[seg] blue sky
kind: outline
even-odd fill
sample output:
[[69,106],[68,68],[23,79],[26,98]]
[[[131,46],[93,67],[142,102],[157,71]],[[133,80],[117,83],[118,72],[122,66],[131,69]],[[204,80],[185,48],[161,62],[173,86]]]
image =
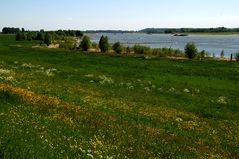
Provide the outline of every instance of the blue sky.
[[32,30],[38,30],[42,28],[46,30],[67,29],[78,29],[82,30],[99,29],[110,29],[133,30],[138,30],[149,27],[161,28],[164,27],[217,27],[223,26],[228,27],[239,27],[239,0],[116,0],[38,0],[5,0],[0,3],[1,8],[0,11],[0,29],[5,26],[21,27]]

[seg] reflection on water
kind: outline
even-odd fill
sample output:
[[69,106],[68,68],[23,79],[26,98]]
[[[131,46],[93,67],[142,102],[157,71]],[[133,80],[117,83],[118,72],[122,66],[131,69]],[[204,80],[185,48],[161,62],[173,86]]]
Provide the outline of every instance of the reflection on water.
[[231,53],[234,53],[239,52],[239,36],[237,35],[200,35],[178,36],[174,36],[170,34],[155,34],[149,35],[151,34],[131,33],[98,33],[94,34],[87,34],[91,37],[92,41],[97,42],[97,44],[99,40],[102,35],[110,37],[109,38],[110,43],[118,42],[118,41],[122,43],[127,46],[132,46],[136,44],[149,46],[152,48],[162,48],[164,47],[169,48],[173,48],[183,50],[187,42],[194,42],[199,50],[205,50],[210,53],[215,53],[218,57],[223,49],[224,50],[225,56],[229,57]]

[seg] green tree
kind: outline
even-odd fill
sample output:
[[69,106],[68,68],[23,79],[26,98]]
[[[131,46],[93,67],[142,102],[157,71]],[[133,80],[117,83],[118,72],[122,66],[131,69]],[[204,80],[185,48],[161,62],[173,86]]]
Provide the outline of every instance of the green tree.
[[33,36],[29,31],[27,34],[27,39],[28,41],[32,41],[33,37]]
[[26,40],[26,36],[25,33],[19,31],[19,32],[16,33],[16,38],[15,36],[16,41],[22,41]]
[[36,40],[44,40],[44,33],[42,32],[38,32],[36,38]]
[[123,49],[123,47],[120,42],[116,42],[115,44],[114,42],[113,49],[114,51],[119,54],[122,53]]
[[80,44],[80,48],[81,47],[83,51],[88,51],[88,50],[91,46],[91,42],[89,37],[88,36],[84,36]]
[[225,54],[224,55],[224,50],[222,50],[220,56],[222,58],[224,58]]
[[52,36],[48,33],[46,33],[44,38],[44,42],[48,47],[52,42]]
[[185,52],[186,56],[190,59],[192,59],[196,57],[198,51],[195,44],[191,42],[189,43],[187,43],[185,47]]
[[101,52],[108,52],[109,48],[109,45],[108,38],[109,37],[105,36],[102,35],[99,42],[99,45]]
[[84,34],[80,31],[78,29],[75,33],[76,36],[81,38],[83,35]]

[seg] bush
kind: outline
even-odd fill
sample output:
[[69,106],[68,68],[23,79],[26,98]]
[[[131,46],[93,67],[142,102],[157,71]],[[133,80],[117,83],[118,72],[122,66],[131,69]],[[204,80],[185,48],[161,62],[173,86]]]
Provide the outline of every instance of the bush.
[[52,36],[48,33],[46,33],[44,38],[44,42],[48,47],[52,42]]
[[16,37],[16,41],[22,41],[26,40],[26,36],[24,32],[17,32],[16,35],[15,39]]
[[235,57],[236,61],[239,61],[239,52],[235,54]]
[[62,48],[72,50],[76,49],[76,45],[74,39],[69,37],[63,39],[65,40],[61,43],[60,42],[60,46],[58,47]]
[[88,51],[88,48],[89,50],[91,46],[91,42],[89,37],[88,36],[84,36],[83,39],[80,44],[80,48],[84,51]]
[[151,51],[150,47],[138,45],[135,45],[133,48],[135,54],[149,54]]
[[187,43],[185,47],[185,51],[186,57],[189,57],[187,58],[192,59],[196,57],[198,51],[195,44],[191,42],[189,43]]
[[44,39],[44,33],[42,32],[38,32],[36,37],[36,41],[37,40],[43,41]]
[[116,42],[113,46],[113,50],[117,53],[119,54],[122,53],[123,49],[123,47],[120,42]]
[[99,45],[101,52],[108,52],[109,48],[109,46],[108,37],[106,36],[101,36],[99,43]]
[[220,56],[222,58],[224,58],[225,54],[224,55],[224,50],[222,50]]

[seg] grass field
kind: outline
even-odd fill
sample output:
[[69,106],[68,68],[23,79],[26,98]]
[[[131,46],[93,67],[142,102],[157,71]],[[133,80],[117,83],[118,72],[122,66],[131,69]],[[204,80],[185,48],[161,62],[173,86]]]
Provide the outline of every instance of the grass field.
[[48,49],[32,48],[37,42],[15,42],[14,36],[0,35],[0,158],[103,158],[197,158],[239,158],[239,63],[235,62],[217,61],[175,60],[162,58],[148,59],[141,57],[133,57],[85,53],[74,51],[67,51],[59,49]]

